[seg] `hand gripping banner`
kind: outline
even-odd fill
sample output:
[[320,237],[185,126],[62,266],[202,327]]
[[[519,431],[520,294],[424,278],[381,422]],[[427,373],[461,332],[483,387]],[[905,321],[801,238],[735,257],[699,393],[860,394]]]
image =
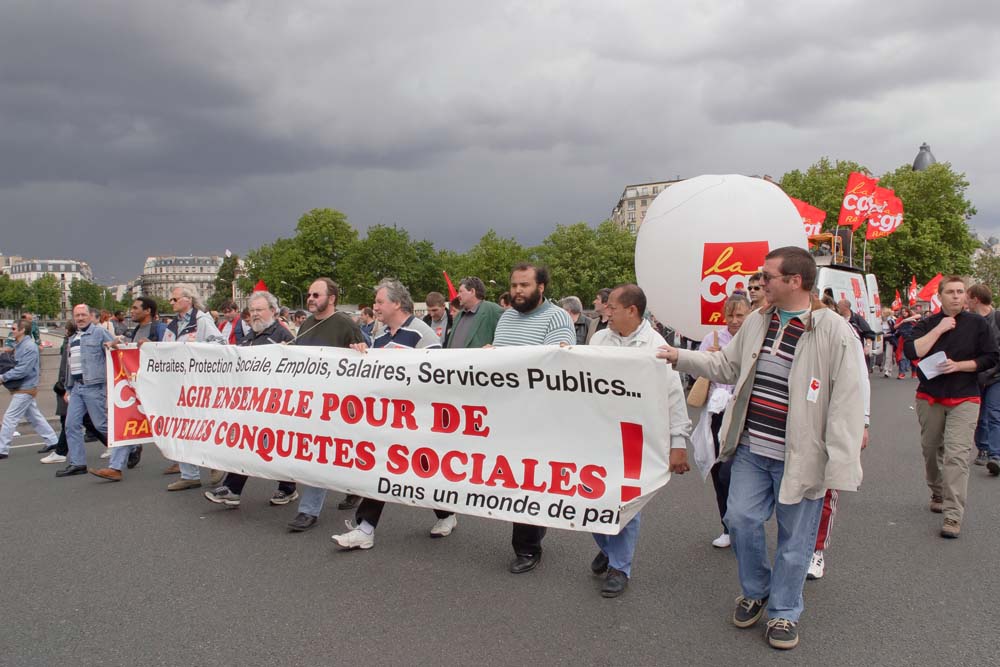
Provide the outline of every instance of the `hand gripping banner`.
[[363,354],[351,350],[287,346],[236,347],[201,344],[145,343],[133,384],[146,413],[153,440],[169,459],[276,480],[291,480],[383,500],[517,522],[610,534],[617,533],[668,479],[669,431],[665,365],[648,352],[613,348],[520,347],[466,350],[372,350]]

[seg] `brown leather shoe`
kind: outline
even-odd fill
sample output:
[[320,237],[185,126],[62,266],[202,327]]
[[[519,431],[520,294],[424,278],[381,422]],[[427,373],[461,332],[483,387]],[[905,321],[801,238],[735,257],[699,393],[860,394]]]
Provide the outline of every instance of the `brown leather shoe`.
[[166,488],[169,491],[177,491],[201,487],[201,480],[195,480],[179,479],[169,484]]
[[211,487],[216,487],[222,484],[223,480],[226,475],[226,471],[211,469],[209,479]]
[[163,473],[165,475],[179,474],[180,472],[179,464],[174,463],[165,469]]
[[121,471],[109,468],[96,469],[98,470],[88,468],[87,472],[95,476],[108,481],[117,482],[122,480],[122,475]]
[[943,501],[942,497],[938,496],[932,496],[929,505],[929,510],[933,513],[943,513]]
[[955,539],[959,537],[961,529],[961,525],[959,521],[952,519],[945,519],[941,530],[940,535],[945,538]]

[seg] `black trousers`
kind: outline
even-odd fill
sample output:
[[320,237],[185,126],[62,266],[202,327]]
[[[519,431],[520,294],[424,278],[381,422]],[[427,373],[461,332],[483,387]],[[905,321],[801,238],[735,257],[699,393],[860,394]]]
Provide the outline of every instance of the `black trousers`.
[[[725,462],[716,462],[711,469],[711,474],[720,516],[725,534],[729,532],[724,520],[727,509],[727,504],[733,459]],[[720,449],[719,433],[724,415],[724,412],[712,415],[711,428],[715,449],[716,458],[718,457]]]
[[[68,453],[68,442],[66,437],[65,426],[66,415],[60,415],[61,430],[55,451],[57,455],[66,456]],[[83,425],[87,434],[98,439],[107,447],[107,438],[96,429],[89,415],[85,411],[83,419]],[[56,400],[63,400],[61,396]]]
[[[242,492],[248,479],[248,476],[241,474],[229,472],[223,481],[223,485],[230,489],[234,493],[239,496]],[[296,490],[296,486],[295,482],[283,481],[278,482],[278,490],[290,495]]]
[[[385,501],[376,500],[368,498],[364,498],[357,509],[355,519],[357,524],[360,525],[362,521],[366,521],[375,528],[378,524],[380,516],[385,505]],[[455,513],[439,510],[433,510],[438,519],[446,518]]]
[[540,555],[542,551],[541,543],[546,533],[546,527],[517,523],[512,524],[512,543],[513,549],[516,555],[530,556]]

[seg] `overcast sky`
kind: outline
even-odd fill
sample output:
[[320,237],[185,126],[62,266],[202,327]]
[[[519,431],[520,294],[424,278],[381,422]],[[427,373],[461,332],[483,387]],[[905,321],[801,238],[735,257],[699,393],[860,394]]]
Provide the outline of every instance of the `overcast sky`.
[[542,240],[557,224],[607,219],[625,183],[713,173],[780,174],[826,157],[857,160],[878,174],[912,161],[924,140],[937,157],[967,174],[980,235],[1000,234],[1000,131],[1000,6],[991,2],[912,0],[908,3],[702,0],[695,2],[380,2],[66,1],[0,0],[0,253],[86,260],[103,282],[124,282],[139,273],[146,255],[240,253],[291,233],[298,216],[314,207],[340,208],[357,228],[393,222],[441,247],[465,250],[490,227],[530,245]]

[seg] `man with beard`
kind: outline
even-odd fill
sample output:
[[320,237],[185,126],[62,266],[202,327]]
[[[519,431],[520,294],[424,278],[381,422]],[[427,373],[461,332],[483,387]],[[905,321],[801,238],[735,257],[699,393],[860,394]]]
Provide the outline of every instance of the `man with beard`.
[[[364,341],[361,330],[351,317],[336,311],[336,305],[339,295],[339,286],[330,278],[322,277],[316,279],[310,286],[307,295],[307,307],[311,314],[303,323],[296,338],[292,344],[299,345],[346,348]],[[301,532],[311,529],[316,525],[326,497],[326,489],[300,485],[301,496],[296,517],[287,524],[290,531]],[[338,506],[339,509],[350,509],[356,507],[361,498],[348,493]]]
[[[253,292],[249,300],[252,333],[242,341],[241,346],[250,346],[287,343],[293,340],[292,334],[276,320],[278,305],[276,298],[267,291]],[[211,502],[235,508],[240,506],[240,496],[248,478],[245,474],[229,472],[219,487],[211,491],[205,491],[205,497]],[[299,498],[295,482],[281,481],[269,501],[272,506],[285,505]]]
[[[519,345],[573,345],[577,341],[573,326],[566,311],[544,300],[544,293],[549,280],[547,269],[528,263],[519,263],[513,269],[510,276],[511,309],[505,311],[498,322],[494,337],[494,346],[499,347]],[[512,530],[512,544],[515,556],[509,567],[510,572],[516,574],[528,572],[536,567],[541,559],[542,548],[541,543],[546,531],[544,527],[526,524],[514,523]]]

